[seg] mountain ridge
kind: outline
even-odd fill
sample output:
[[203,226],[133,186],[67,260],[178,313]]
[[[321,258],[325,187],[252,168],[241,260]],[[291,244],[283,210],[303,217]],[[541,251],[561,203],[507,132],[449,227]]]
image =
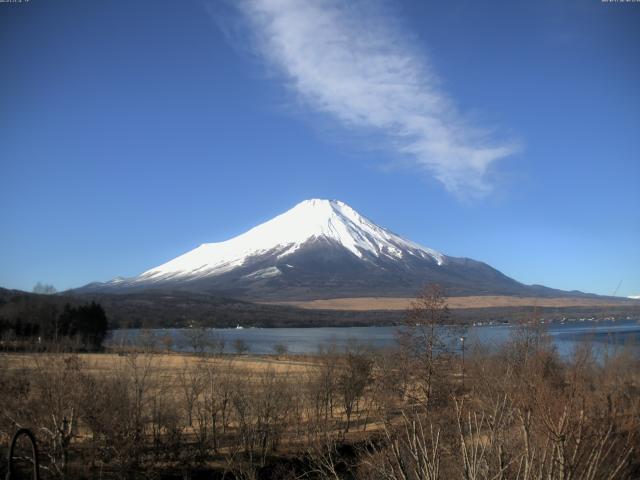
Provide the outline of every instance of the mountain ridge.
[[384,296],[391,297],[414,296],[425,283],[432,282],[442,284],[448,296],[482,295],[574,296],[591,295],[575,291],[569,292],[536,285],[524,285],[485,263],[463,257],[451,257],[402,237],[368,219],[343,202],[336,200],[310,199],[299,203],[289,210],[237,236],[223,242],[205,243],[188,252],[129,279],[118,277],[106,283],[93,283],[75,290],[81,292],[103,292],[120,293],[161,288],[170,288],[187,291],[213,293],[252,300],[309,300],[327,298]]

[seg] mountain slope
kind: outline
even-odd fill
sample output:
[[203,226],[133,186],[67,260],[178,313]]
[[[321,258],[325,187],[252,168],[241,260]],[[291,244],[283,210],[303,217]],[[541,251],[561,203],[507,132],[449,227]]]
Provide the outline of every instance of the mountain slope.
[[428,282],[439,282],[450,295],[518,295],[561,296],[569,293],[538,286],[525,286],[484,263],[465,258],[450,257],[405,239],[374,223],[340,201],[312,199],[300,203],[288,211],[226,242],[203,244],[189,252],[130,279],[117,278],[109,282],[91,284],[79,290],[120,293],[157,288],[171,288],[197,292],[206,292],[258,300],[280,300],[376,296],[413,296],[420,287]]
[[[164,264],[145,272],[140,276],[139,281],[147,281],[189,279],[203,278],[222,274],[246,264],[251,258],[268,255],[281,259],[294,254],[304,246],[322,240],[333,243],[359,259],[387,257],[394,259],[402,259],[403,255],[411,255],[424,259],[429,259],[439,264],[443,262],[443,256],[439,253],[405,240],[389,231],[376,225],[342,202],[313,199],[302,202],[287,212],[250,230],[243,234],[225,242],[205,244]],[[271,270],[254,273],[259,276],[269,276],[278,275],[274,264]]]

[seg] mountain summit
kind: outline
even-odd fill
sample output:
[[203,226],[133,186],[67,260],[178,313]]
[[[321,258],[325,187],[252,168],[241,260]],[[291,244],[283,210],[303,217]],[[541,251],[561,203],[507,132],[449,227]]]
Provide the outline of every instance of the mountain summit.
[[250,263],[256,258],[266,255],[273,257],[277,260],[266,272],[255,271],[250,274],[254,277],[277,275],[277,263],[308,245],[319,242],[326,242],[342,248],[362,260],[384,256],[394,259],[401,259],[405,256],[412,255],[441,264],[444,258],[440,253],[405,240],[365,218],[345,203],[334,200],[311,199],[301,202],[288,211],[234,238],[224,242],[204,244],[191,251],[155,268],[146,271],[139,277],[139,281],[194,279],[218,275]]
[[413,296],[420,287],[428,282],[437,282],[444,286],[450,295],[477,295],[490,294],[513,295],[558,295],[558,291],[536,286],[526,286],[504,275],[486,264],[465,258],[450,257],[405,239],[374,223],[343,202],[335,200],[312,199],[301,202],[286,212],[238,236],[224,242],[206,243],[186,253],[130,279],[117,278],[109,282],[90,284],[80,290],[121,292],[154,288],[190,290],[262,300],[283,300],[374,296]]

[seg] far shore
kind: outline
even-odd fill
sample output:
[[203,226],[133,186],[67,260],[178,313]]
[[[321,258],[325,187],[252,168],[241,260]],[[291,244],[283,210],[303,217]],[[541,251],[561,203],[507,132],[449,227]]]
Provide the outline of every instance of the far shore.
[[[447,302],[450,309],[513,307],[595,307],[632,306],[640,306],[640,300],[607,297],[601,298],[577,297],[558,297],[550,298],[507,296],[462,296],[458,297],[448,297]],[[288,305],[306,309],[325,310],[369,311],[384,310],[406,310],[414,299],[399,297],[361,297],[359,298],[343,298],[300,301],[260,302],[266,304]]]

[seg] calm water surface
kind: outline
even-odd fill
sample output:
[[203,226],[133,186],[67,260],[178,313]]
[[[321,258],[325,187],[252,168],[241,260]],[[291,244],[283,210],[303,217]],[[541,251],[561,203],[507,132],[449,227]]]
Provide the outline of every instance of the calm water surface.
[[[238,339],[244,340],[249,347],[250,353],[263,354],[273,353],[275,344],[285,344],[291,353],[316,353],[320,346],[334,344],[339,347],[345,347],[349,342],[356,341],[376,347],[389,347],[395,344],[398,327],[320,327],[316,328],[255,328],[233,329],[208,329],[225,340],[225,352],[233,352],[233,342]],[[637,355],[640,355],[640,323],[634,320],[618,320],[616,321],[582,321],[548,324],[547,330],[561,355],[565,356],[570,355],[579,344],[590,341],[599,352],[612,351],[627,346]],[[510,338],[514,327],[507,325],[470,326],[465,333],[465,349],[480,344],[494,346],[498,346]],[[190,351],[182,329],[156,329],[151,332],[160,337],[170,335],[174,340],[174,350]],[[113,345],[125,342],[135,342],[142,330],[115,330],[109,333],[108,343]],[[453,341],[457,346],[460,342],[457,336]]]

